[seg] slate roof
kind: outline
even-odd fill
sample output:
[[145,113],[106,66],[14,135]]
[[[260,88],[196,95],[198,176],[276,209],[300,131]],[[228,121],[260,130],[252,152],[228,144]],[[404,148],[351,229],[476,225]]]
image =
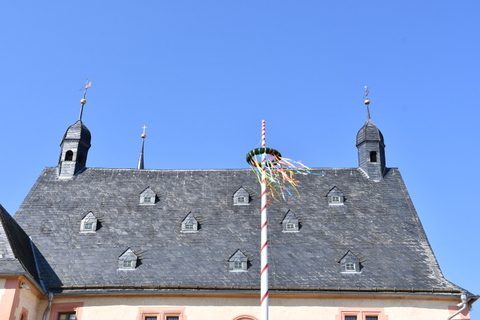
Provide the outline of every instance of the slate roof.
[[91,140],[91,134],[89,130],[83,123],[80,119],[68,128],[64,135],[62,139],[62,142],[66,140],[72,140],[76,141],[79,140],[83,141],[88,145],[90,144]]
[[[154,288],[204,290],[211,289],[224,290],[258,289],[260,285],[260,193],[260,187],[254,173],[248,169],[216,170],[154,170],[89,168],[69,180],[57,179],[57,168],[45,168],[16,214],[15,219],[32,238],[38,249],[37,257],[44,280],[51,290],[64,292],[79,290],[99,292],[114,288]],[[462,289],[444,279],[398,169],[391,168],[380,182],[371,182],[357,168],[337,169],[318,169],[310,175],[298,176],[301,196],[290,203],[274,202],[269,205],[269,266],[271,291],[347,290],[446,292],[457,292]],[[349,251],[360,259],[361,273],[341,273],[340,260]],[[248,257],[248,272],[230,272],[228,260],[238,249]],[[139,257],[135,270],[119,270],[118,259],[129,248]],[[95,233],[80,233],[80,221],[90,211],[100,221]],[[299,219],[299,232],[282,232],[282,220],[289,209]],[[181,232],[181,221],[191,212],[199,224],[197,232]],[[335,187],[342,189],[344,205],[328,205],[327,193]],[[250,205],[233,205],[233,194],[242,187],[250,194]],[[154,205],[140,205],[140,194],[149,187],[158,195]]]
[[379,141],[383,146],[384,144],[384,139],[383,135],[379,129],[375,126],[371,120],[369,118],[362,128],[358,131],[356,139],[356,144],[357,146],[366,141]]
[[25,275],[30,279],[35,281],[40,284],[35,261],[32,249],[32,244],[28,236],[12,217],[8,213],[0,204],[0,275]]

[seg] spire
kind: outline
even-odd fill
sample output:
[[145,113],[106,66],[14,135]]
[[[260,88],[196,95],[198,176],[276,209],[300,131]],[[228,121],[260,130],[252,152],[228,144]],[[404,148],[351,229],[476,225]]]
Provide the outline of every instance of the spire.
[[146,136],[145,129],[148,128],[145,125],[142,127],[143,131],[143,132],[141,136],[142,140],[142,142],[140,154],[137,166],[137,169],[144,169],[144,144]]
[[368,98],[369,91],[367,86],[365,88],[364,104],[366,105],[367,115],[367,120],[363,127],[358,131],[356,139],[356,145],[358,149],[359,168],[365,173],[367,177],[373,181],[380,181],[384,176],[386,167],[385,148],[384,139],[380,130],[371,122],[369,107],[370,101]]

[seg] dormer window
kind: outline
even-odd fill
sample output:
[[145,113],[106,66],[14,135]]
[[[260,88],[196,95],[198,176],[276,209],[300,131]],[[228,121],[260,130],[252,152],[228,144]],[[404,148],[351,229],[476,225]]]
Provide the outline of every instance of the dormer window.
[[198,222],[195,218],[192,213],[189,213],[184,219],[182,222],[182,226],[181,231],[184,232],[195,232],[198,230],[198,226],[199,226]]
[[234,205],[249,205],[250,200],[250,196],[248,192],[242,187],[239,189],[234,193],[233,202]]
[[139,203],[143,205],[154,205],[156,201],[157,197],[155,192],[149,187],[143,191],[140,195],[140,199]]
[[299,230],[299,223],[298,219],[293,212],[289,210],[285,216],[282,221],[282,231],[285,232],[298,232]]
[[345,271],[348,272],[355,272],[356,270],[356,265],[355,263],[347,262],[349,263],[345,263]]
[[84,231],[93,231],[93,223],[91,222],[86,222],[88,223],[84,223]]
[[239,250],[237,250],[229,259],[229,271],[232,272],[246,272],[248,267],[248,260],[246,256]]
[[80,228],[80,232],[83,233],[92,233],[96,232],[98,220],[92,212],[89,212],[81,221]]
[[138,256],[129,248],[119,257],[118,262],[118,269],[121,270],[133,270],[136,268],[137,264]]
[[341,258],[339,262],[340,262],[341,272],[344,273],[359,273],[361,272],[361,268],[360,261],[351,251],[347,251],[347,253]]
[[339,189],[335,186],[328,192],[327,196],[329,205],[343,205],[344,201],[344,196],[340,189]]
[[297,230],[296,225],[295,223],[289,222],[287,223],[286,224],[286,231],[295,231]]

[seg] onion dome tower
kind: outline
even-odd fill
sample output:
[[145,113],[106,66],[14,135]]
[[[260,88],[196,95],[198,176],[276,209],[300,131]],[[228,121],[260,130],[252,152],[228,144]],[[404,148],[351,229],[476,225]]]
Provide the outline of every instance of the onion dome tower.
[[84,96],[81,100],[81,106],[79,118],[74,124],[69,127],[64,135],[60,145],[61,149],[58,165],[58,177],[64,179],[68,179],[80,172],[86,167],[86,162],[89,149],[90,148],[91,134],[87,127],[83,124],[82,119],[83,108],[86,103],[85,94],[86,96],[86,91],[91,85],[91,81],[84,86]]
[[366,87],[364,102],[367,110],[367,120],[363,127],[358,131],[356,139],[356,146],[358,149],[359,169],[363,171],[367,177],[373,181],[379,181],[383,178],[386,171],[385,145],[383,136],[380,130],[371,121],[369,109],[370,100],[368,100],[368,88]]

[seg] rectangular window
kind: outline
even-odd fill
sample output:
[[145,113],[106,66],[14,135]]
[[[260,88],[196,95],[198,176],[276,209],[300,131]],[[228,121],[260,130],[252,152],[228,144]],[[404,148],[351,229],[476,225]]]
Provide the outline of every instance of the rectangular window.
[[245,197],[244,196],[240,196],[238,197],[237,198],[237,202],[240,203],[245,203]]
[[93,223],[91,222],[85,222],[84,225],[84,230],[92,230],[93,228]]
[[133,261],[129,260],[125,260],[124,262],[123,260],[123,267],[126,268],[132,268]]
[[287,223],[286,226],[286,230],[293,231],[291,230],[296,230],[296,228],[295,223]]
[[356,271],[356,268],[355,263],[346,263],[345,266],[345,271]]
[[194,225],[190,223],[186,223],[184,226],[185,230],[194,230]]
[[234,262],[234,269],[243,269],[243,262]]
[[144,197],[144,202],[147,203],[151,203],[151,197]]
[[58,320],[76,320],[76,313],[74,312],[66,312],[64,313],[59,313],[58,316]]
[[184,320],[184,308],[180,308],[174,307],[176,308],[162,307],[142,307],[138,309],[139,313],[137,319],[146,320]]
[[339,314],[334,318],[344,320],[384,320],[389,318],[384,314],[384,310],[381,308],[374,308],[370,309],[362,308],[358,309],[352,308],[339,308]]

